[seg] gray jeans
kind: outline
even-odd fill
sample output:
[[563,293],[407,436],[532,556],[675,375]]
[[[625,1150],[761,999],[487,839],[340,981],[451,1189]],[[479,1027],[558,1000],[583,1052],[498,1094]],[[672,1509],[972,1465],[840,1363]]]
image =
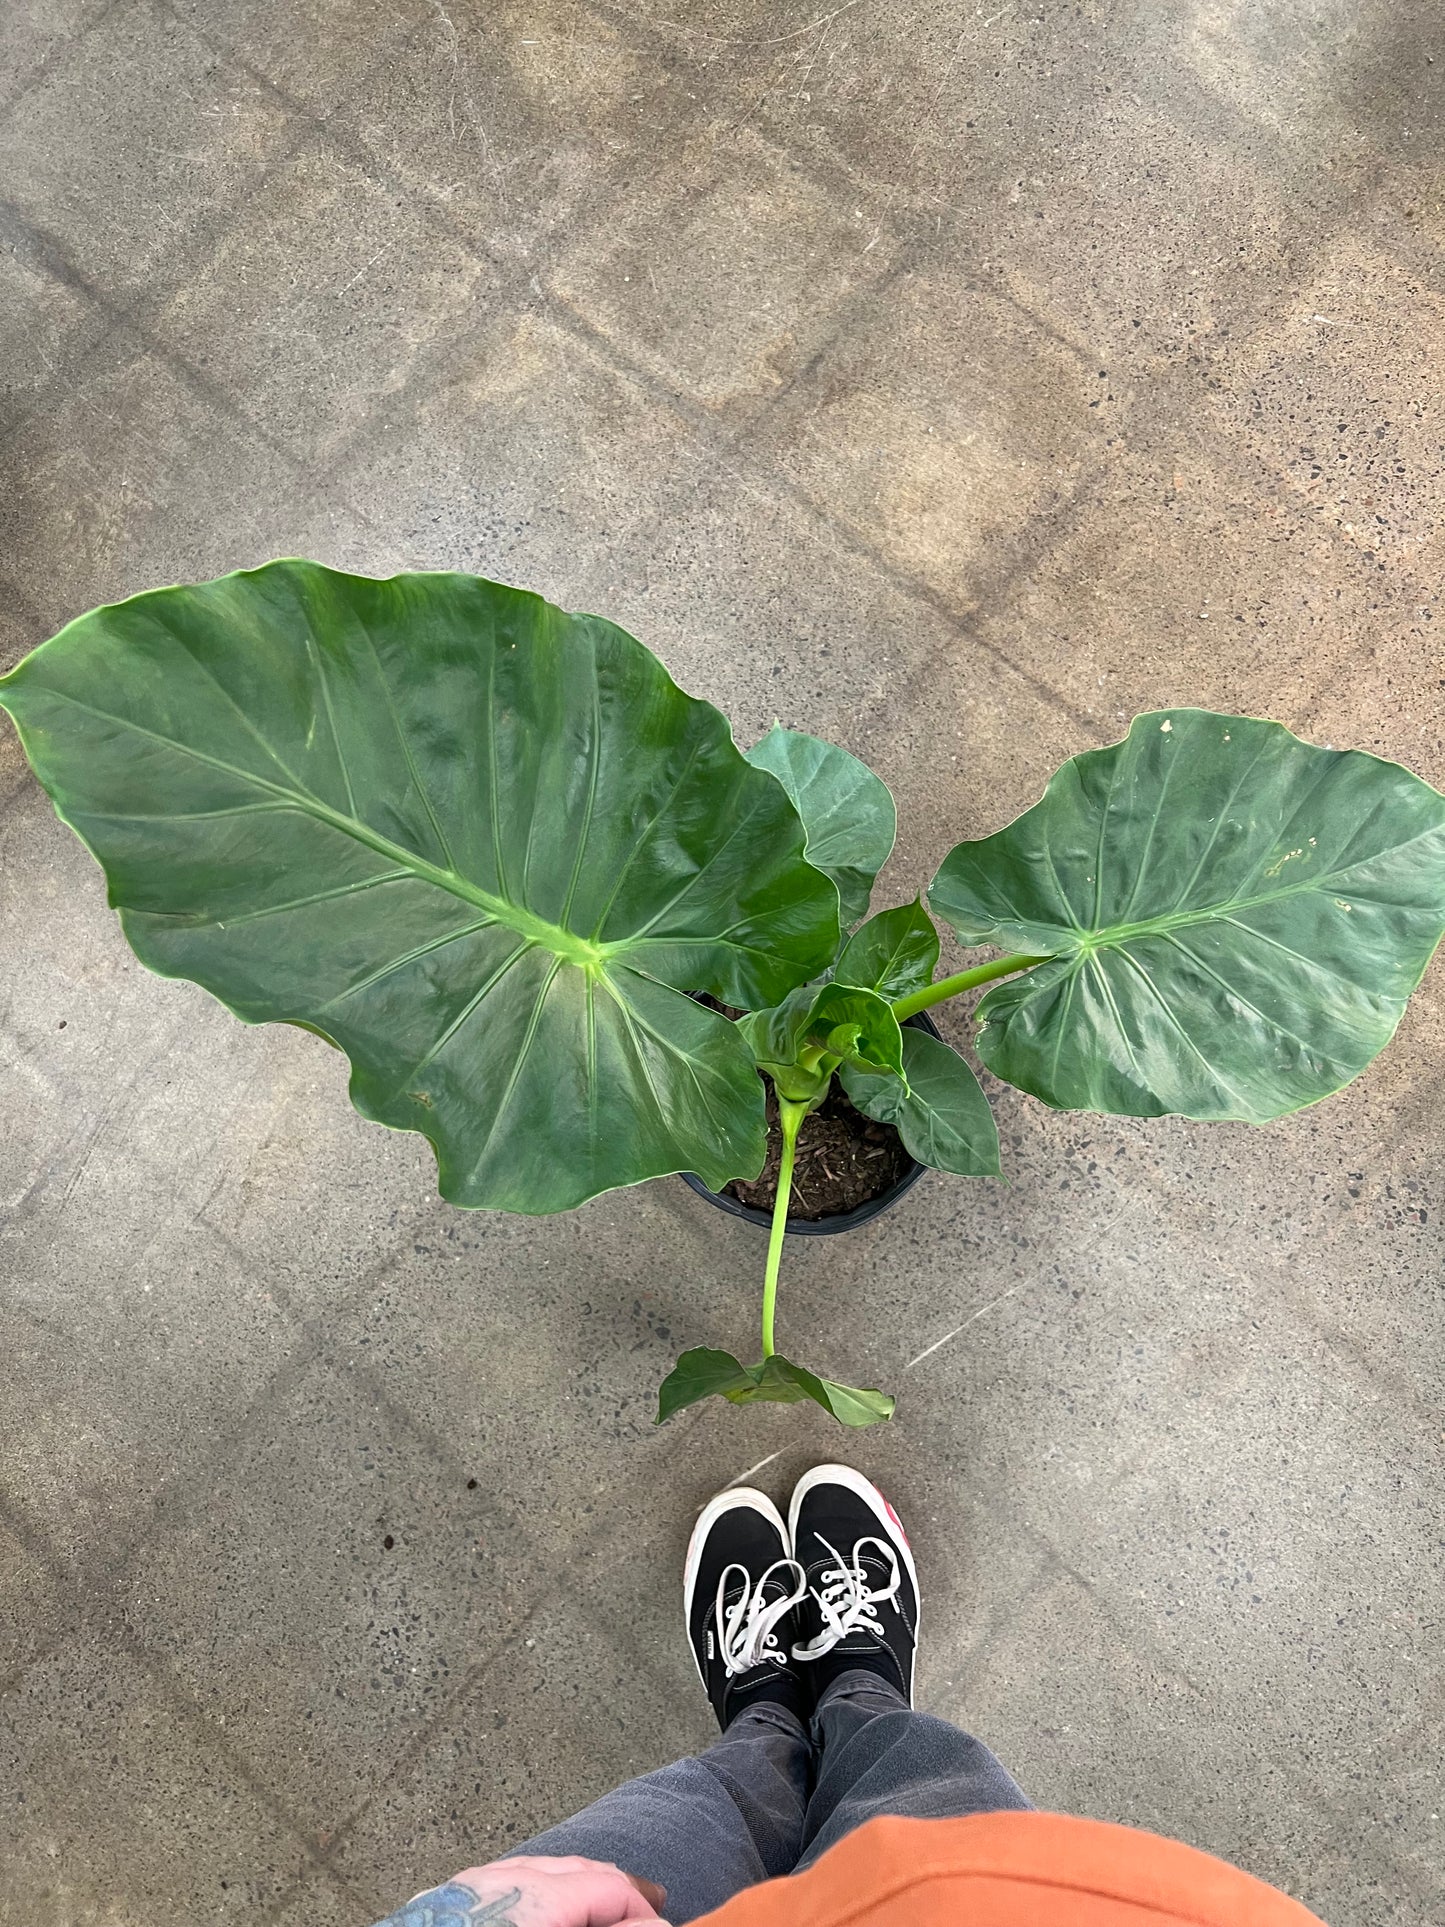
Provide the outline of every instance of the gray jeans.
[[667,1889],[666,1919],[676,1927],[710,1911],[747,1886],[802,1869],[862,1822],[879,1815],[937,1818],[1032,1805],[992,1753],[983,1744],[942,1720],[914,1712],[893,1688],[869,1672],[841,1674],[819,1704],[809,1729],[783,1707],[763,1700],[743,1711],[710,1749],[625,1784],[573,1817],[510,1852],[545,1855],[575,1855],[607,1861]]

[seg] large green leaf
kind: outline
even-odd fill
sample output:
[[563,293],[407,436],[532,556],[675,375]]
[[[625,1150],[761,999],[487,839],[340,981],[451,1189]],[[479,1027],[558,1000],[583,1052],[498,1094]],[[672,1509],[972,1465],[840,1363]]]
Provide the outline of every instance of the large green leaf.
[[931,983],[941,948],[936,928],[918,900],[880,913],[861,925],[849,939],[832,974],[835,981],[867,988],[889,999],[898,999]]
[[1445,798],[1404,769],[1366,754],[1307,746],[1279,724],[1185,709],[1138,716],[1123,743],[1074,757],[1052,778],[1041,801],[998,834],[954,849],[935,878],[929,901],[968,944],[988,943],[1053,959],[991,991],[979,1006],[978,1052],[992,1071],[1056,1106],[1146,1116],[1168,1113],[1263,1122],[1333,1093],[1360,1072],[1389,1040],[1445,926]]
[[891,1418],[896,1404],[892,1396],[875,1390],[853,1388],[822,1378],[776,1354],[753,1366],[745,1366],[728,1352],[698,1347],[682,1355],[660,1389],[658,1423],[707,1396],[721,1396],[736,1404],[760,1402],[794,1403],[811,1398],[845,1426],[861,1427]]
[[747,755],[752,764],[771,773],[783,784],[803,821],[807,836],[806,859],[834,879],[841,897],[841,922],[846,929],[866,913],[873,880],[892,850],[896,832],[896,811],[891,793],[881,779],[848,752],[805,733],[790,731],[777,724]]
[[280,1019],[314,1028],[350,1054],[352,1099],[366,1116],[424,1133],[437,1147],[441,1192],[455,1203],[543,1213],[663,1172],[694,1169],[713,1187],[761,1168],[765,1144],[762,1093],[749,1052],[732,1025],[685,994],[703,989],[732,1004],[772,1003],[831,961],[839,938],[835,886],[804,860],[804,830],[782,789],[741,757],[718,711],[681,693],[648,650],[605,620],[565,614],[535,596],[455,573],[363,579],[292,560],[198,586],[156,591],[79,618],[0,682],[32,763],[59,810],[103,864],[128,940],[149,968],[200,982],[248,1022]]
[[838,1074],[849,1099],[869,1117],[895,1125],[910,1156],[929,1167],[967,1176],[998,1175],[1000,1168],[997,1129],[987,1100],[972,1070],[945,1042],[916,1027],[907,1024],[902,1031],[904,1079],[845,1065]]
[[848,1062],[889,1071],[896,1077],[903,1073],[901,1029],[888,1001],[872,991],[832,982],[801,986],[778,1006],[744,1016],[736,1025],[761,1066],[768,1069],[793,1065],[804,1046],[814,1045]]

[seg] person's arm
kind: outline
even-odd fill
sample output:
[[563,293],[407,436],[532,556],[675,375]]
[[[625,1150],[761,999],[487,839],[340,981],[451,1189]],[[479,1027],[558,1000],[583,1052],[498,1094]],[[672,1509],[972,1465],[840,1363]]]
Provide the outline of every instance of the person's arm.
[[660,1921],[657,1908],[665,1903],[665,1893],[654,1884],[626,1874],[610,1865],[581,1858],[516,1857],[465,1870],[441,1886],[425,1891],[387,1917],[376,1927],[624,1927],[624,1923]]

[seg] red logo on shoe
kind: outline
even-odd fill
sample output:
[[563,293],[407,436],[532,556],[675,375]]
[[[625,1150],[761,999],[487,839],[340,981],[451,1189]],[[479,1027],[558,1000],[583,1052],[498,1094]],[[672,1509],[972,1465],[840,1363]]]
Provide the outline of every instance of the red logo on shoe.
[[905,1545],[909,1544],[907,1535],[895,1510],[889,1501],[884,1497],[884,1505],[889,1517]]

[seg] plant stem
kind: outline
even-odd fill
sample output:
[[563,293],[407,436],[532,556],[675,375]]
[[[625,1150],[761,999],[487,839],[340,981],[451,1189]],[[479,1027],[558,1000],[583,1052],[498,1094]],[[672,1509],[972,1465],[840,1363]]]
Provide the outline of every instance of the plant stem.
[[792,1102],[779,1095],[779,1118],[782,1137],[782,1150],[766,1265],[763,1302],[762,1325],[763,1357],[768,1358],[775,1354],[774,1329],[777,1284],[791,1190],[797,1139],[800,1127],[810,1108],[809,1104]]
[[1003,977],[1034,967],[1049,960],[1045,957],[1019,954],[1013,954],[939,980],[895,1002],[892,1007],[895,1016],[900,1022],[953,996]]

